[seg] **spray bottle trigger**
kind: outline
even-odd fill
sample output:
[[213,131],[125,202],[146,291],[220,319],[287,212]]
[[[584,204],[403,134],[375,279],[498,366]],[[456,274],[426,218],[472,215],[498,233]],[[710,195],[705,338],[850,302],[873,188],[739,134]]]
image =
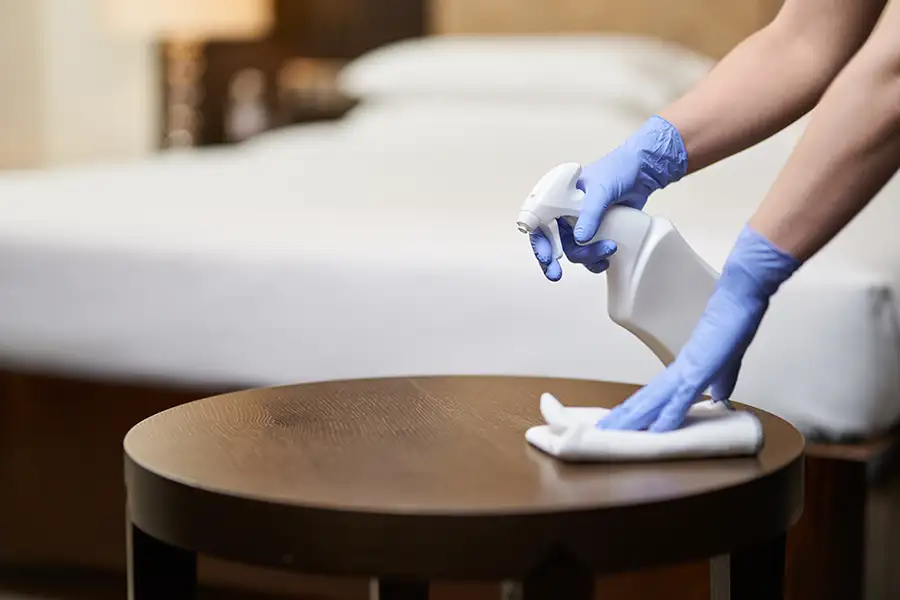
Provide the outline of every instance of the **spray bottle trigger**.
[[558,261],[563,255],[563,253],[560,236],[558,230],[558,226],[555,222],[553,225],[542,223],[539,227],[551,245],[552,255]]
[[553,225],[547,224],[541,224],[540,228],[551,244],[553,255],[558,261],[562,257],[564,253],[561,242],[561,237],[559,233],[559,225],[558,220],[564,219],[572,230],[577,222],[577,217],[566,215],[554,219]]

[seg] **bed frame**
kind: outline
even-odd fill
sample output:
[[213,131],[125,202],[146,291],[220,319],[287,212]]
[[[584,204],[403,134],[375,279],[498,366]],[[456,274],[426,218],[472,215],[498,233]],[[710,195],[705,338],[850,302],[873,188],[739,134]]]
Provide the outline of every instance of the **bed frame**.
[[[204,49],[205,68],[200,82],[205,92],[198,108],[201,117],[197,145],[205,146],[227,143],[224,123],[229,86],[234,75],[243,69],[254,68],[262,72],[267,83],[264,98],[275,128],[292,124],[281,104],[277,83],[281,69],[291,60],[301,57],[307,59],[345,60],[354,58],[371,49],[389,42],[412,37],[419,37],[427,33],[427,3],[420,0],[273,0],[275,26],[265,39],[236,42],[212,41]],[[164,73],[159,88],[164,97],[168,89]],[[168,122],[164,115],[161,123]]]
[[[105,381],[10,369],[0,373],[0,559],[9,564],[42,568],[79,568],[124,573],[124,488],[122,470],[122,437],[134,423],[161,410],[205,396],[247,387],[241,383],[204,389],[179,386],[166,382]],[[806,463],[806,498],[804,516],[788,536],[787,599],[852,600],[900,597],[900,578],[895,565],[900,545],[900,430],[857,444],[809,444]],[[664,0],[433,0],[420,11],[427,16],[427,31],[434,34],[550,32],[598,30],[647,33],[686,45],[719,58],[739,41],[768,22],[778,9],[778,1]],[[203,585],[287,593],[303,598],[367,599],[369,582],[304,577],[268,572],[200,557],[200,580]],[[666,597],[670,600],[698,600],[709,595],[707,563],[699,562],[667,568],[603,578],[597,586],[606,600]],[[436,598],[497,599],[500,589],[493,585],[440,584]],[[286,54],[283,46],[266,50],[265,43],[255,49],[261,60],[278,60]],[[410,35],[406,30],[396,33],[370,32],[368,40],[383,40]],[[398,6],[411,0],[369,0],[370,7]],[[363,0],[325,0],[332,7],[366,4]],[[221,48],[222,55],[240,56],[239,48]],[[228,63],[210,62],[211,77]],[[743,507],[733,507],[737,519]]]

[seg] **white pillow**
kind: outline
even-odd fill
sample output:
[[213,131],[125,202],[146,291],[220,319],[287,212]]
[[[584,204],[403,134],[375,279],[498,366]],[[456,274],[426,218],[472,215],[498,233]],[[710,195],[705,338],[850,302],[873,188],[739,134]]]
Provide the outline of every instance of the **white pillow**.
[[395,101],[448,100],[456,98],[533,103],[615,103],[637,108],[645,112],[658,110],[684,93],[711,68],[713,61],[680,46],[657,39],[625,35],[596,34],[592,35],[517,36],[437,36],[411,39],[379,47],[350,62],[339,74],[338,84],[344,93],[364,100]]

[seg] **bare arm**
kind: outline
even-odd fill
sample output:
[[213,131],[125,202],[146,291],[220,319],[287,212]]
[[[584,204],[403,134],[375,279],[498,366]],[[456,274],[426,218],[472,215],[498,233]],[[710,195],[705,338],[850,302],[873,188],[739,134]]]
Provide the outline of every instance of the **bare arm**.
[[900,167],[900,1],[894,0],[889,6],[871,38],[835,80],[820,102],[803,136],[767,196],[750,221],[750,226],[801,261],[811,257],[857,215]]
[[885,5],[885,0],[786,0],[778,15],[770,24],[745,40],[720,61],[699,85],[658,114],[675,126],[681,135],[687,151],[689,172],[696,171],[764,140],[798,119],[814,107],[831,82],[868,37]]
[[[809,258],[849,222],[900,167],[900,0],[891,1],[875,31],[826,89],[801,140],[762,204],[735,242],[694,332],[666,371],[638,391],[596,425],[604,429],[667,431],[680,427],[691,406],[707,388],[715,400],[729,399],[737,381],[745,352],[754,339],[774,293]],[[784,94],[764,82],[760,72],[752,72],[746,92],[750,101],[745,103],[726,83],[739,75],[737,68],[719,71],[722,88],[708,88],[706,94],[694,97],[695,105],[682,118],[695,113],[695,120],[679,122],[678,127],[686,126],[689,163],[691,147],[706,162],[730,147],[738,147],[756,139],[808,106],[814,97],[805,87],[820,79],[808,76],[803,86],[783,81],[783,72],[805,77],[791,58],[783,71],[772,66],[772,80],[785,85]],[[727,100],[736,102],[734,123],[725,116]],[[819,4],[831,7],[842,0],[822,0]],[[740,58],[752,65],[754,57],[741,54]],[[847,0],[847,7],[861,4],[862,0]],[[708,102],[709,116],[698,108]],[[791,5],[799,11],[799,0]],[[710,121],[720,125],[710,128]]]

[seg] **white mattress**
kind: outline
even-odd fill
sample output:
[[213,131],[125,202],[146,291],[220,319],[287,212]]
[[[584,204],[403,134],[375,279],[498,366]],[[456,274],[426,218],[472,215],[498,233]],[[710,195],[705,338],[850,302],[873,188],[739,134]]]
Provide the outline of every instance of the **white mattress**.
[[[514,218],[523,196],[544,170],[563,160],[592,161],[639,125],[644,115],[583,109],[578,115],[528,106],[481,106],[476,110],[432,104],[364,108],[342,123],[294,128],[240,148],[163,157],[142,163],[0,177],[0,360],[11,366],[110,378],[149,378],[184,384],[264,385],[342,378],[414,374],[475,373],[559,376],[644,383],[662,368],[649,351],[605,315],[605,278],[565,264],[563,282],[546,283]],[[747,358],[734,398],[784,416],[808,434],[834,438],[869,434],[889,426],[900,414],[900,337],[894,291],[900,278],[900,242],[878,237],[897,223],[897,190],[891,187],[843,235],[806,266],[778,294]],[[764,193],[797,136],[797,127],[762,145],[689,178],[654,197],[647,210],[668,215],[703,256],[719,269],[736,233]]]

